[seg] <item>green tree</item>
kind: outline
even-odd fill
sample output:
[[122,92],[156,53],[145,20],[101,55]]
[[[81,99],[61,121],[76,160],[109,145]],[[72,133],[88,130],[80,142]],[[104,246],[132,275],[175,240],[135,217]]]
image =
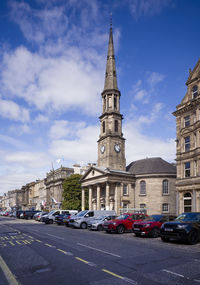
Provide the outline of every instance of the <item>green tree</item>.
[[[64,183],[63,184],[63,190],[64,188],[63,194],[64,200],[62,204],[62,208],[65,209],[72,210],[70,209],[77,210],[81,210],[81,186],[80,179],[82,176],[78,174],[72,174],[72,175],[65,179]],[[86,199],[86,209],[88,206],[88,194],[87,192],[85,193]]]

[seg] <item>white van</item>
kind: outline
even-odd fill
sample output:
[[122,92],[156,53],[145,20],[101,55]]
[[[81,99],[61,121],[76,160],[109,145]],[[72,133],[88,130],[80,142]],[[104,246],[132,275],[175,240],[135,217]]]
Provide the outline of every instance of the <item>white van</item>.
[[48,215],[43,216],[43,217],[42,221],[46,223],[47,224],[52,224],[55,220],[55,216],[62,214],[68,214],[75,215],[79,212],[76,210],[52,210],[52,211],[47,214]]
[[80,212],[75,216],[71,217],[69,221],[69,226],[77,228],[86,229],[89,221],[92,220],[97,217],[109,215],[116,215],[116,212],[113,210],[85,210]]

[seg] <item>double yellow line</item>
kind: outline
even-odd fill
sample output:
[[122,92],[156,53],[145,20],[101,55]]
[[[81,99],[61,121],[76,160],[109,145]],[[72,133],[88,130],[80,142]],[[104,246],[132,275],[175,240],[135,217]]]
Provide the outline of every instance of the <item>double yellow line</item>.
[[12,273],[7,265],[1,256],[0,257],[0,266],[9,284],[10,285],[20,285],[20,283],[16,280],[15,276]]

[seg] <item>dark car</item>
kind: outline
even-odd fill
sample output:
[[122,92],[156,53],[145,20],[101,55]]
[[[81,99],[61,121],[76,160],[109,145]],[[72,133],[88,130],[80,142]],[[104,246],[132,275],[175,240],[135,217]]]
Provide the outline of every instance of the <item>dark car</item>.
[[16,213],[16,218],[20,218],[21,213],[25,212],[22,210],[17,210]]
[[142,221],[133,223],[133,231],[136,236],[150,236],[154,238],[158,237],[160,234],[160,228],[164,222],[171,221],[175,220],[176,216],[168,215],[153,215]]
[[184,213],[180,215],[176,218],[174,222],[167,222],[162,225],[161,229],[161,233],[160,233],[162,241],[166,242],[170,240],[170,239],[181,240],[190,244],[196,244],[199,240],[200,242],[200,212],[192,212],[188,213]]
[[132,231],[132,227],[134,222],[144,220],[147,216],[147,215],[140,213],[124,213],[115,219],[104,223],[103,226],[107,233],[114,231],[120,234],[124,233],[126,231]]
[[37,212],[41,212],[40,211],[30,210],[24,210],[26,211],[22,211],[22,214],[21,212],[20,218],[25,219],[29,220],[27,219],[33,219],[33,217]]
[[64,225],[64,218],[66,220],[67,219],[68,220],[69,219],[71,215],[68,213],[66,214],[62,214],[55,216],[55,221],[57,224],[58,225]]

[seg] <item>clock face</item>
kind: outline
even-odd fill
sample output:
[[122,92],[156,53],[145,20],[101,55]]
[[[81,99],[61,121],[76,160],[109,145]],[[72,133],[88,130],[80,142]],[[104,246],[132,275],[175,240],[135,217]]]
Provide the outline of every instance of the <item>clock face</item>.
[[103,153],[105,152],[105,146],[103,144],[100,149],[102,154]]
[[119,144],[115,144],[114,149],[118,154],[120,151],[120,145]]

